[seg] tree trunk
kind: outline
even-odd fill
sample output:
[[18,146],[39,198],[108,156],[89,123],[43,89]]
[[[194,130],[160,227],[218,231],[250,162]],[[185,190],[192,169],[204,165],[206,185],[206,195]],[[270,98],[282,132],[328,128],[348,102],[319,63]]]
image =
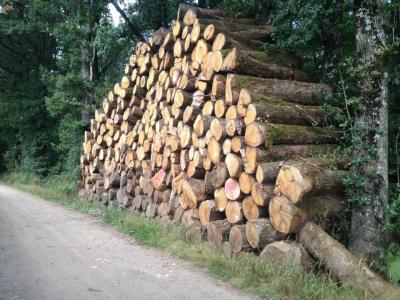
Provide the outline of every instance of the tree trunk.
[[225,220],[218,220],[210,222],[207,227],[207,232],[208,240],[218,247],[221,247],[224,241],[228,240],[230,230],[231,230],[232,226],[227,219],[223,219]]
[[350,248],[353,253],[363,260],[369,260],[374,255],[382,252],[387,241],[386,234],[382,232],[386,219],[385,211],[388,203],[388,104],[387,73],[383,68],[383,55],[385,44],[385,35],[383,27],[383,19],[379,12],[379,1],[356,0],[356,42],[359,65],[363,68],[358,81],[360,100],[359,109],[355,115],[354,132],[360,142],[354,145],[353,156],[359,161],[354,167],[354,178],[364,184],[353,186],[352,199],[363,199],[362,203],[353,201],[350,243]]

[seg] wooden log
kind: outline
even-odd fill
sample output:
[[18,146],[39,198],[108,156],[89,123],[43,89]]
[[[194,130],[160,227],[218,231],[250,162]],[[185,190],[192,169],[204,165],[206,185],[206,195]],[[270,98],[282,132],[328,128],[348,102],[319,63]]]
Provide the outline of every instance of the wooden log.
[[222,71],[229,72],[233,72],[241,74],[256,76],[261,76],[267,78],[276,78],[286,80],[310,81],[310,78],[308,75],[301,71],[272,64],[267,64],[263,63],[252,57],[244,50],[240,50],[235,47],[227,54],[223,62]]
[[374,294],[392,289],[381,277],[371,271],[367,266],[354,256],[341,244],[326,233],[317,225],[311,222],[307,222],[300,231],[298,236],[300,242],[312,256],[332,274],[343,282],[361,284],[366,287],[369,292]]
[[233,253],[237,253],[243,251],[252,251],[252,249],[246,238],[246,225],[236,225],[232,227],[232,228],[229,235],[229,242],[231,249]]
[[329,144],[336,143],[339,132],[328,133],[325,128],[317,127],[308,127],[296,125],[273,124],[269,123],[260,123],[254,122],[246,127],[245,138],[247,145],[256,147],[264,144],[266,148],[270,147],[274,144],[288,144],[292,145],[299,144]]
[[242,206],[241,202],[237,201],[228,201],[228,202],[225,209],[225,213],[228,220],[231,224],[241,223],[243,220],[243,215]]
[[283,196],[275,196],[270,200],[269,205],[269,214],[271,222],[275,229],[284,234],[293,233],[297,232],[306,221],[306,216],[305,212],[291,203],[290,200]]
[[253,182],[255,181],[253,176],[250,175],[244,172],[243,171],[240,175],[239,180],[239,184],[241,192],[245,194],[250,194],[252,189]]
[[230,177],[235,178],[239,178],[243,169],[243,166],[242,159],[238,156],[232,153],[230,153],[226,156],[225,160],[225,164],[228,171]]
[[212,183],[215,188],[219,188],[219,187],[223,186],[226,180],[229,176],[229,174],[225,164],[225,162],[221,162],[217,164],[216,164],[214,168],[212,169],[211,174],[212,179]]
[[146,216],[150,218],[154,218],[156,216],[157,208],[157,204],[153,202],[151,202],[147,205],[146,209],[146,213],[145,211]]
[[[297,104],[285,101],[278,100],[273,97],[258,96],[256,99],[254,94],[251,98],[251,103],[247,105],[244,121],[246,125],[250,124],[256,121],[261,121],[273,123],[296,125],[306,125],[311,126],[322,125],[328,121],[327,113],[319,106]],[[242,105],[243,101],[240,97],[238,103]],[[241,93],[241,95],[243,94],[244,88]]]
[[184,24],[187,25],[193,25],[195,21],[198,18],[219,19],[223,18],[232,17],[234,16],[230,13],[224,10],[215,9],[211,9],[196,7],[185,4],[180,4],[178,10],[177,19],[179,20],[183,20]]
[[276,241],[278,242],[273,242],[267,245],[260,254],[260,258],[265,258],[269,260],[274,262],[277,266],[285,266],[298,269],[302,269],[305,271],[309,271],[313,265],[313,261],[305,249],[299,244],[293,241]]
[[251,190],[251,195],[255,203],[260,206],[264,206],[268,205],[269,200],[272,198],[274,191],[274,185],[272,184],[264,184],[257,182],[253,182]]
[[261,95],[269,97],[275,97],[281,100],[303,104],[319,105],[324,103],[324,94],[331,94],[331,90],[328,85],[322,84],[310,83],[290,80],[268,79],[263,78],[232,74],[228,74],[226,82],[226,100],[232,102],[235,96],[238,97],[241,90],[245,88],[253,98],[260,97],[256,95]]
[[282,165],[285,162],[279,161],[277,162],[264,162],[260,163],[257,167],[256,174],[256,180],[261,183],[270,183],[275,182],[276,179],[278,175]]
[[162,191],[166,189],[165,183],[167,174],[165,170],[164,169],[160,169],[152,178],[151,181],[155,189],[158,190]]
[[303,198],[303,197],[320,194],[326,192],[332,193],[337,192],[343,192],[344,188],[343,183],[343,178],[347,175],[345,171],[327,169],[323,160],[310,159],[312,160],[286,163],[282,166],[277,178],[276,183],[275,193],[286,196],[293,203],[299,203]]
[[255,248],[262,249],[268,244],[285,238],[285,235],[275,230],[268,218],[259,218],[261,219],[249,220],[246,224],[246,236],[251,247]]
[[224,242],[228,240],[230,231],[232,227],[232,226],[227,219],[222,219],[224,220],[217,220],[209,222],[207,226],[207,239],[217,247],[221,247]]
[[241,192],[239,182],[236,180],[232,178],[228,178],[225,183],[224,187],[226,196],[229,200],[237,200],[242,198],[243,196]]
[[219,211],[214,200],[206,200],[201,203],[199,209],[199,213],[200,221],[203,226],[206,226],[212,221],[223,219],[224,215],[221,211]]
[[[271,162],[301,158],[305,158],[311,156],[318,156],[318,154],[325,154],[333,151],[336,145],[330,144],[324,144],[320,145],[274,145],[265,150],[260,148],[247,146],[245,150],[246,163],[244,166],[245,170],[248,174],[252,174],[256,172],[258,164],[258,162],[268,161]],[[261,174],[259,174],[259,178],[261,178]],[[263,182],[265,178],[262,176]]]
[[247,196],[243,201],[242,204],[242,208],[244,216],[248,221],[253,221],[263,217],[267,217],[267,208],[256,205],[256,204],[251,196]]
[[217,164],[221,161],[221,146],[219,142],[214,138],[216,137],[211,137],[207,147],[207,153],[212,163]]
[[208,176],[203,180],[191,178],[187,178],[183,181],[182,186],[182,195],[189,208],[197,208],[197,203],[201,201],[206,200],[208,195],[213,195],[213,187],[211,181],[211,176]]
[[223,211],[225,211],[228,200],[225,193],[224,187],[219,187],[221,188],[216,188],[214,192],[214,197],[217,209],[222,212]]

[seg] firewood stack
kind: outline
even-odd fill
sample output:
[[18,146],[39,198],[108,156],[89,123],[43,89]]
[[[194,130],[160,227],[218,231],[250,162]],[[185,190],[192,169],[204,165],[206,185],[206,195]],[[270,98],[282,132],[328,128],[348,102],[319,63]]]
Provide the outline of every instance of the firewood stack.
[[[272,43],[271,26],[258,23],[255,19],[240,18],[224,11],[203,9],[180,4],[177,20],[172,22],[171,30],[160,28],[147,42],[137,43],[135,53],[131,55],[122,80],[114,86],[91,121],[91,128],[85,135],[81,164],[86,194],[90,201],[96,200],[143,212],[149,217],[155,217],[165,220],[180,220],[186,226],[208,236],[209,240],[219,246],[228,239],[232,252],[260,250],[272,242],[281,241],[268,252],[275,253],[295,234],[308,219],[326,227],[330,225],[327,220],[343,209],[343,189],[341,181],[343,165],[322,155],[333,151],[339,132],[324,128],[329,120],[321,105],[331,92],[327,85],[309,82],[309,76],[301,71],[301,62],[294,55],[280,51],[266,51],[261,48],[266,43]],[[284,249],[294,249],[292,243]]]

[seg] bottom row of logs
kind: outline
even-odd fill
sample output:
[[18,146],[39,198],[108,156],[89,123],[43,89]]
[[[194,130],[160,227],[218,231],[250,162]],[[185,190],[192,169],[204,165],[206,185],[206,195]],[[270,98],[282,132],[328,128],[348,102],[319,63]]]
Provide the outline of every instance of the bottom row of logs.
[[191,236],[195,236],[208,241],[218,247],[229,247],[231,253],[237,253],[243,251],[256,251],[260,253],[260,257],[266,257],[275,261],[280,265],[282,264],[300,267],[305,270],[309,270],[312,264],[312,260],[305,249],[298,243],[293,240],[288,240],[286,235],[275,230],[268,218],[263,218],[253,221],[249,221],[245,224],[233,225],[226,219],[220,220],[210,221],[206,227],[201,225],[199,214],[194,212],[195,210],[183,210],[178,203],[174,204],[165,200],[157,204],[152,197],[145,195],[139,195],[132,197],[120,194],[125,189],[112,189],[100,195],[96,193],[88,195],[84,189],[80,195],[81,199],[101,202],[110,207],[115,206],[127,208],[130,210],[142,212],[148,217],[159,219],[163,223],[169,223],[181,221]]

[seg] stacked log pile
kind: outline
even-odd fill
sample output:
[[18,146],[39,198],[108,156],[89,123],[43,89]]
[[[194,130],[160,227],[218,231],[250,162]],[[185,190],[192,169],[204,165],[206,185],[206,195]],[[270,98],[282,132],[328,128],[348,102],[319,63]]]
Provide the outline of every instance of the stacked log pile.
[[238,18],[224,11],[203,9],[180,5],[177,20],[173,21],[170,30],[161,28],[146,42],[137,43],[135,52],[130,58],[121,82],[116,83],[91,122],[91,128],[85,135],[81,165],[86,193],[89,200],[96,200],[143,212],[148,216],[168,220],[180,220],[184,225],[197,231],[217,245],[229,241],[232,252],[261,250],[269,244],[268,253],[298,253],[298,257],[303,257],[304,249],[297,243],[289,242],[309,219],[325,228],[329,226],[329,219],[344,208],[343,189],[341,182],[343,164],[322,156],[334,149],[339,132],[325,130],[327,117],[321,106],[325,95],[332,92],[327,85],[309,82],[309,78],[301,69],[300,60],[290,53],[261,50],[264,43],[272,42],[271,26],[257,23],[254,19]]

